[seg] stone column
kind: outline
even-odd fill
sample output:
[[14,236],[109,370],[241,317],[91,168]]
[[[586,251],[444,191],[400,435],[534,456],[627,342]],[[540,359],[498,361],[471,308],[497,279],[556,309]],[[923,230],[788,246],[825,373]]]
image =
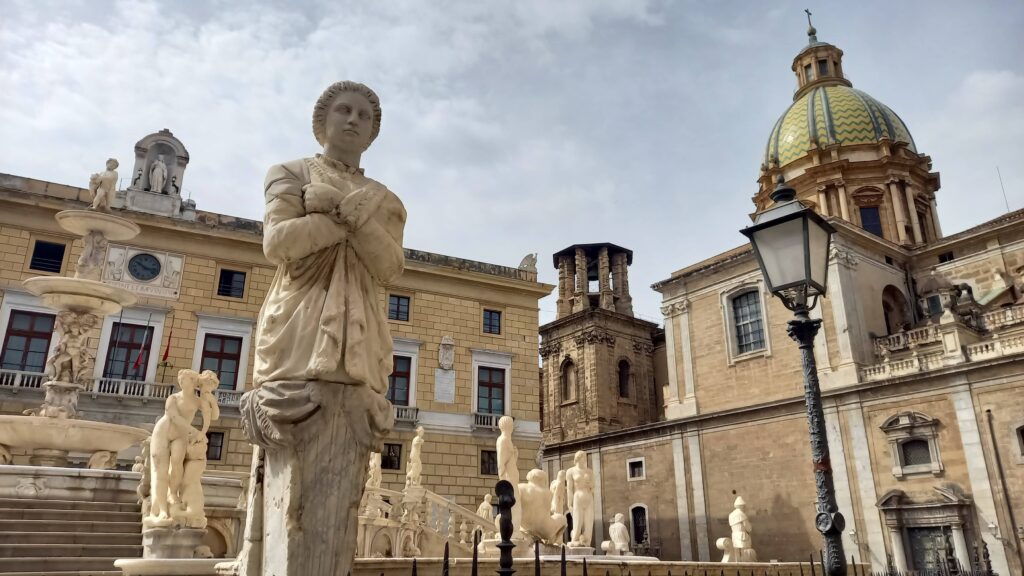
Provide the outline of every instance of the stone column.
[[664,400],[668,419],[672,419],[671,413],[680,402],[676,351],[675,347],[676,334],[674,305],[665,305],[660,308],[664,318],[664,323],[668,385]]
[[903,245],[907,244],[906,225],[907,222],[904,210],[905,203],[902,194],[898,187],[897,180],[889,180],[888,185],[890,192],[890,196],[893,207],[896,225],[898,242]]
[[954,551],[956,558],[960,565],[966,568],[971,566],[971,558],[968,550],[962,524],[954,524],[951,528]]
[[931,217],[936,239],[937,240],[943,237],[937,212],[937,205],[934,196],[930,199]]
[[611,264],[607,245],[599,248],[598,264],[599,307],[603,309],[615,311],[615,304],[611,286]]
[[819,213],[823,216],[829,216],[828,198],[828,194],[827,187],[821,185],[818,189],[818,195]]
[[589,293],[588,283],[587,258],[584,249],[576,248],[575,255],[576,279],[572,310],[575,313],[589,308],[588,291]]
[[905,553],[901,530],[899,527],[889,526],[890,541],[893,558],[894,567],[901,572],[906,572],[908,569]]
[[922,233],[921,226],[917,213],[915,200],[916,194],[913,188],[906,186],[906,192],[910,213],[910,218],[913,230],[914,238],[915,243],[924,243],[924,237]]
[[614,279],[617,298],[616,309],[620,313],[632,316],[633,314],[632,301],[629,289],[628,274],[628,258],[625,252],[614,254],[613,259],[615,266],[616,274]]
[[558,284],[557,317],[561,318],[571,313],[571,301],[573,290],[573,277],[570,266],[570,257],[563,255],[559,257],[558,266],[558,271],[559,277]]
[[852,222],[850,218],[848,204],[848,200],[844,183],[841,182],[836,185],[837,194],[839,195],[839,202],[842,219],[848,222]]

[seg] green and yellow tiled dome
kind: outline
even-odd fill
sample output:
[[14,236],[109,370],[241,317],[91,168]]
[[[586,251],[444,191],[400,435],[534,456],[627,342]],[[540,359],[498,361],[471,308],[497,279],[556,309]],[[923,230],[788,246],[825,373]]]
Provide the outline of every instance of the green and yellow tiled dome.
[[842,85],[830,85],[815,87],[794,102],[775,124],[766,148],[765,163],[770,165],[776,158],[779,166],[783,166],[806,155],[808,150],[815,147],[815,143],[824,146],[837,143],[842,145],[873,143],[885,138],[907,144],[910,150],[916,152],[915,144],[905,124],[893,111],[864,92]]

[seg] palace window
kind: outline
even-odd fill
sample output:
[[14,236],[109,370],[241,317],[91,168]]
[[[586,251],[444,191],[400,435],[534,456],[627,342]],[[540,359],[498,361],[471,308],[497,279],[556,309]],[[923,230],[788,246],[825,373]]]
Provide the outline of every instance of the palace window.
[[560,378],[561,396],[562,402],[574,401],[576,397],[577,379],[577,374],[575,365],[571,360],[567,359],[562,366]]
[[401,464],[402,444],[396,444],[386,443],[381,454],[381,468],[385,470],[401,470]]
[[390,295],[389,297],[388,312],[388,320],[406,321],[405,322],[409,321],[410,309],[410,298],[406,296]]
[[66,248],[66,244],[45,241],[41,240],[36,240],[34,245],[29,267],[31,269],[46,272],[57,273],[61,272],[63,262]]
[[55,316],[51,314],[12,310],[10,316],[6,334],[4,338],[2,358],[2,368],[6,370],[15,370],[39,373],[43,372],[55,322]]
[[749,291],[732,298],[732,307],[736,346],[737,354],[743,354],[763,349],[765,345],[760,297],[757,291]]
[[643,546],[649,543],[648,524],[648,519],[647,508],[642,505],[636,505],[630,508],[630,515],[633,546]]
[[112,326],[102,377],[124,380],[144,381],[146,377],[149,355],[153,337],[153,327],[124,323],[115,322]]
[[630,386],[631,376],[630,365],[627,360],[623,359],[618,364],[618,394],[620,398],[630,398]]
[[389,386],[387,395],[388,399],[392,404],[400,406],[409,406],[409,400],[412,360],[410,357],[395,355],[393,358],[393,370],[389,377]]
[[236,390],[237,380],[241,358],[242,338],[236,337],[212,334],[206,334],[204,342],[200,366],[200,370],[211,370],[217,373],[220,382],[219,389]]
[[492,310],[484,310],[483,317],[483,332],[487,334],[501,334],[501,318],[502,314],[500,311]]
[[484,366],[479,366],[478,370],[477,393],[477,412],[485,414],[505,414],[505,370],[501,368],[496,368]]
[[482,450],[480,454],[480,474],[483,475],[498,476],[498,467],[497,452],[492,450]]
[[867,231],[880,237],[883,237],[882,225],[879,208],[878,206],[863,206],[859,208],[862,228]]
[[645,471],[645,458],[642,457],[638,458],[627,459],[627,479],[631,481],[638,480],[643,480],[646,478]]
[[893,461],[892,473],[895,477],[901,478],[908,474],[929,473],[938,476],[943,472],[938,442],[938,421],[920,412],[904,411],[896,414],[886,420],[880,428],[887,436]]
[[243,299],[246,280],[246,273],[244,272],[226,269],[221,268],[218,283],[217,294],[220,296]]
[[221,460],[223,455],[223,449],[225,436],[225,432],[211,432],[213,431],[207,433],[208,448],[206,456],[207,460]]

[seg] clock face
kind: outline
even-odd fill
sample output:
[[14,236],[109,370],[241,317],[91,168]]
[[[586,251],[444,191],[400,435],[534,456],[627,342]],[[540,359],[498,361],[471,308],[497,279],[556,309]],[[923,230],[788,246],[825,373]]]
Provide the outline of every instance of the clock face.
[[132,277],[141,281],[151,281],[159,275],[161,270],[161,262],[153,255],[144,253],[133,256],[129,261],[128,266],[128,270]]

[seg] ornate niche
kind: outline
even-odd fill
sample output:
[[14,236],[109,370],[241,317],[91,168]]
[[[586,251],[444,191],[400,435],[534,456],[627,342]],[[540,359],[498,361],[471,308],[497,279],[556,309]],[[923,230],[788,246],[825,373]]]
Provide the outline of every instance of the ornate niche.
[[184,171],[189,161],[189,155],[183,144],[167,128],[148,135],[135,144],[135,161],[131,174],[131,182],[125,193],[125,207],[131,210],[172,217],[180,217],[182,202],[181,195]]
[[880,428],[886,434],[893,460],[892,474],[898,479],[910,474],[930,473],[938,477],[943,471],[938,441],[939,421],[922,413],[913,411],[904,411],[891,416]]

